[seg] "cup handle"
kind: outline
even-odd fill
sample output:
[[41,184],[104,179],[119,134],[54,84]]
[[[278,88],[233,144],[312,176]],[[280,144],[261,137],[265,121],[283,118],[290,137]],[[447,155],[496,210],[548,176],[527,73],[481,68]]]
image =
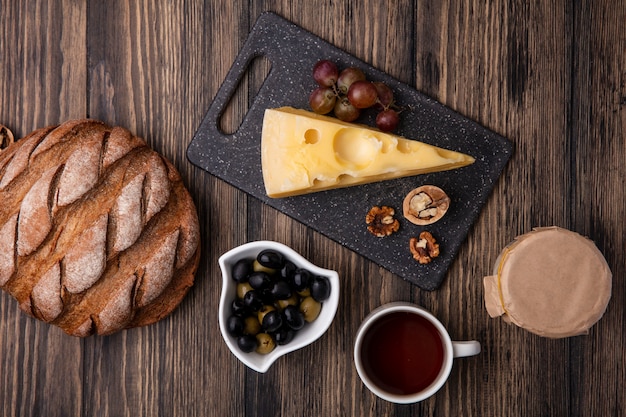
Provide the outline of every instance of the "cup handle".
[[453,357],[455,358],[473,356],[479,354],[481,351],[481,344],[477,341],[474,340],[470,341],[452,341],[453,349]]

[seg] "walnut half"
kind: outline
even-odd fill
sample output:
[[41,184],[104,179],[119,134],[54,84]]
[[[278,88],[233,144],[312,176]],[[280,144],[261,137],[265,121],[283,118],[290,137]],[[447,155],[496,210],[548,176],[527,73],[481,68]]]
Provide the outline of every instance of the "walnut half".
[[431,185],[425,185],[412,190],[405,198],[403,204],[403,215],[411,222],[418,225],[429,225],[441,219],[448,210],[450,203],[450,199],[447,195],[441,188]]
[[377,237],[383,237],[388,236],[397,231],[400,225],[398,220],[394,218],[395,212],[393,208],[386,206],[373,206],[366,216],[366,222],[368,231]]
[[419,239],[414,237],[410,239],[409,243],[411,252],[413,254],[413,258],[421,264],[428,264],[441,253],[440,252],[439,245],[429,231],[424,231],[419,234]]

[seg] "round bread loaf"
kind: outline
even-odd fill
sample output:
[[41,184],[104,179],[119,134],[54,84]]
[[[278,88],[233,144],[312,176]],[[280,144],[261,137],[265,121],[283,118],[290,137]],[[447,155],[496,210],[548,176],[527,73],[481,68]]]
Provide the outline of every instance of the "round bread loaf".
[[75,120],[35,131],[0,152],[0,286],[17,300],[21,309],[33,317],[58,326],[70,335],[84,337],[93,334],[110,334],[122,329],[151,324],[168,315],[181,301],[193,283],[200,256],[200,239],[198,219],[194,204],[175,167],[163,157],[149,148],[145,142],[122,127],[111,127],[95,120]]

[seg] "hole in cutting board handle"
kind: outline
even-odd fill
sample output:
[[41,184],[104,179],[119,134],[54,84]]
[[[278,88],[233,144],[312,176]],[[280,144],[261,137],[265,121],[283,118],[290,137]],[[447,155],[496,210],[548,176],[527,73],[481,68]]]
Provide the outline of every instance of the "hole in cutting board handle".
[[234,133],[239,129],[255,98],[268,75],[271,69],[271,62],[263,55],[257,55],[250,60],[229,100],[217,122],[218,129],[224,134],[229,135]]

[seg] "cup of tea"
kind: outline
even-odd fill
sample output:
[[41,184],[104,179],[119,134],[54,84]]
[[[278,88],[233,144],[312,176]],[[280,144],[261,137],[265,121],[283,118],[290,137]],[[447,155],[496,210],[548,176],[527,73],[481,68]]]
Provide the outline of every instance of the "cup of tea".
[[451,371],[454,358],[477,355],[482,350],[479,341],[453,341],[443,324],[428,311],[418,305],[402,302],[396,302],[383,305],[372,311],[364,320],[357,332],[354,349],[354,358],[357,371],[364,384],[378,397],[391,402],[405,404],[418,402],[426,399],[436,393],[445,383]]

